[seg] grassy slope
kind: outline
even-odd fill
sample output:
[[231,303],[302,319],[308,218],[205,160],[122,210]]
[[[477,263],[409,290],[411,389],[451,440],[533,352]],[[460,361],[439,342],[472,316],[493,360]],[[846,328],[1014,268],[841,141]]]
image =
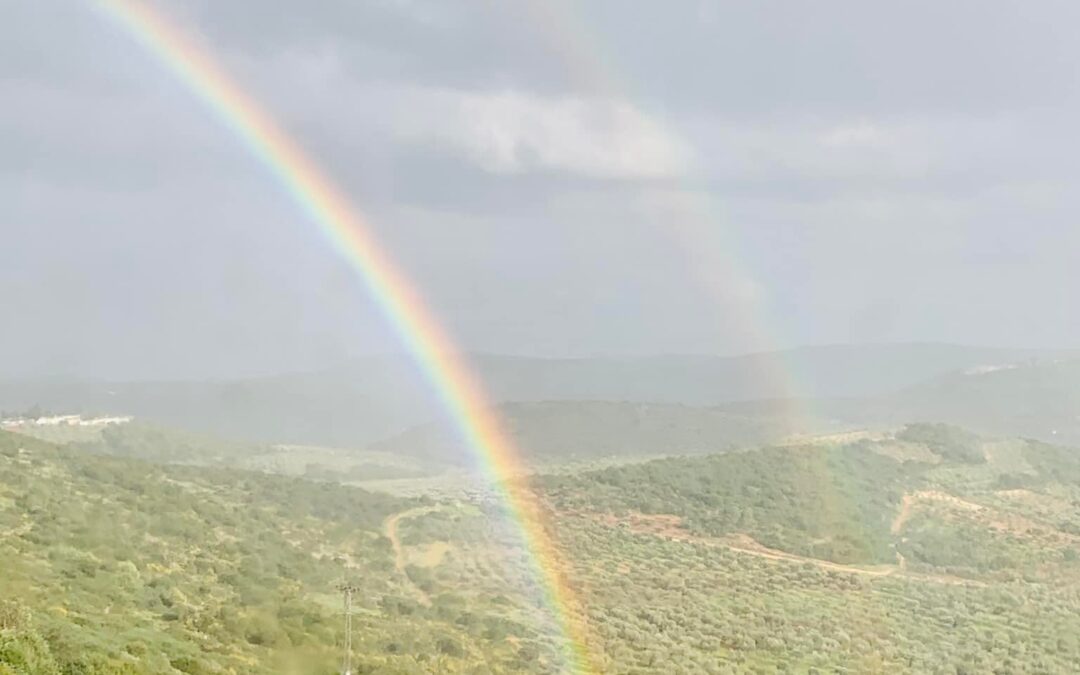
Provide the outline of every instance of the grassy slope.
[[890,528],[907,494],[920,504],[933,501],[954,511],[965,506],[934,496],[941,492],[970,498],[993,497],[997,488],[1023,486],[1047,489],[1052,484],[1064,491],[1080,487],[1080,475],[1075,473],[1076,452],[1031,442],[999,447],[991,462],[986,460],[986,441],[960,429],[938,424],[909,425],[894,437],[876,441],[864,440],[844,445],[788,446],[711,456],[664,459],[571,476],[548,476],[539,481],[559,509],[590,512],[669,514],[679,516],[691,531],[708,536],[747,533],[767,546],[793,553],[836,561],[868,564],[894,562],[897,542]]
[[[564,550],[573,551],[579,585],[590,590],[590,612],[610,657],[628,672],[659,672],[657,664],[681,664],[670,672],[761,672],[847,669],[852,672],[1068,672],[1080,657],[1080,452],[1023,441],[988,442],[953,429],[925,425],[893,437],[838,447],[787,447],[718,456],[666,459],[575,476],[548,477],[539,481],[560,516]],[[747,534],[787,555],[739,547],[736,534]],[[864,564],[847,569],[822,562],[821,557]],[[638,514],[676,514],[676,521]],[[978,459],[970,453],[970,442],[984,451]],[[907,518],[898,518],[908,501]]]
[[888,523],[899,506],[903,495],[922,469],[856,447],[798,446],[693,458],[672,458],[642,464],[616,467],[589,475],[547,479],[548,490],[560,508],[585,511],[642,512],[648,514],[673,514],[682,517],[692,531],[712,537],[745,532],[769,547],[840,562],[876,563],[890,561],[894,558],[887,535]]
[[[355,489],[221,469],[166,467],[66,450],[32,439],[5,433],[0,434],[0,593],[6,603],[0,612],[0,664],[34,651],[35,635],[43,637],[53,660],[68,672],[211,672],[223,667],[238,672],[282,671],[332,672],[339,655],[339,601],[333,586],[345,577],[360,585],[357,642],[359,662],[382,672],[462,672],[484,663],[545,670],[536,655],[550,652],[550,642],[522,619],[508,619],[511,608],[491,606],[483,594],[474,594],[467,608],[436,596],[432,607],[419,606],[395,571],[392,552],[380,529],[387,515],[416,504]],[[500,634],[517,636],[515,644],[489,637],[494,626]],[[519,664],[523,648],[531,661]]]
[[[570,581],[584,601],[597,660],[605,671],[622,673],[831,672],[846,668],[850,672],[1065,672],[1080,659],[1080,571],[1071,527],[1080,531],[1080,461],[1071,450],[1022,441],[988,442],[948,428],[925,426],[891,438],[664,460],[538,480],[556,514],[556,532]],[[0,564],[15,571],[1,586],[33,611],[28,619],[13,605],[0,606],[0,656],[16,634],[23,654],[34,652],[36,633],[59,661],[101,660],[151,672],[211,670],[216,664],[245,671],[286,670],[288,657],[302,658],[309,672],[331,672],[335,662],[336,597],[326,589],[346,571],[332,556],[347,552],[362,591],[358,659],[369,672],[542,672],[553,651],[533,601],[538,595],[514,533],[483,507],[445,503],[432,510],[414,508],[419,503],[281,477],[187,467],[157,467],[135,461],[88,456],[8,435],[0,437]],[[636,530],[630,511],[681,515],[680,532]],[[398,523],[406,585],[381,530],[386,514],[414,513]],[[802,555],[774,556],[729,545],[732,534],[750,534],[765,544]],[[820,556],[879,565],[863,568],[818,565]],[[908,502],[908,516],[893,530]]]

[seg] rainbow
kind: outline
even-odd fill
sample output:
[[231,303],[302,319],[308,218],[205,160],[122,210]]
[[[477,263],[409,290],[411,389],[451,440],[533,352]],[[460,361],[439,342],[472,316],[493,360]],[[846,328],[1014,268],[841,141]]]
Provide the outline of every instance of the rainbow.
[[133,0],[98,0],[98,5],[197,95],[270,171],[364,281],[370,293],[447,408],[488,479],[501,494],[508,511],[520,532],[564,643],[567,668],[573,672],[593,672],[579,601],[564,575],[557,550],[538,504],[520,478],[525,472],[519,453],[502,430],[482,389],[455,346],[414,287],[373,237],[368,223],[324,173],[260,106],[233,82],[206,51],[196,46],[176,25],[150,6]]
[[[735,228],[730,227],[718,198],[695,187],[688,178],[687,184],[673,192],[668,214],[660,226],[684,258],[688,272],[695,278],[700,288],[725,312],[728,330],[761,353],[778,352],[780,347],[778,336],[783,334],[780,320],[765,310],[764,288],[755,281],[763,276],[750,270]],[[586,17],[582,4],[560,0],[526,0],[521,5],[552,51],[563,63],[565,73],[576,87],[602,99],[624,100],[633,98],[633,84],[619,67],[616,54],[605,41],[601,32],[593,29]],[[762,359],[758,375],[782,393],[785,418],[793,424],[808,412],[797,399],[802,392],[790,366],[777,359]],[[700,158],[693,151],[694,143],[660,115],[646,115],[668,139],[687,153],[687,177],[702,173]]]

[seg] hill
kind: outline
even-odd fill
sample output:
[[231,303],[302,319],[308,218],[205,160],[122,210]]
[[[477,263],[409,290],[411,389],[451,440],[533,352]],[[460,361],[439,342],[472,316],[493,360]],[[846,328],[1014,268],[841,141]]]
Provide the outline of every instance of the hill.
[[[583,462],[614,458],[623,460],[660,455],[705,454],[777,441],[795,432],[809,433],[829,429],[827,425],[781,411],[755,416],[733,413],[717,408],[703,408],[672,404],[589,401],[510,402],[496,407],[495,413],[516,446],[527,460],[536,465]],[[468,465],[473,461],[456,428],[448,423],[424,425],[371,445],[370,449],[402,456]]]
[[531,480],[557,548],[538,561],[524,553],[515,524],[497,503],[393,498],[345,487],[221,467],[163,465],[60,447],[9,433],[0,438],[0,673],[334,672],[337,667],[340,598],[332,588],[344,578],[358,585],[354,662],[359,673],[558,672],[558,653],[534,577],[536,563],[556,566],[580,598],[566,607],[585,622],[585,647],[600,672],[636,673],[829,672],[1068,672],[1080,657],[1080,455],[1069,449],[1031,441],[987,439],[944,424],[916,424],[892,433],[842,434],[815,442],[626,464],[598,470],[536,477]]
[[0,673],[86,673],[335,672],[340,656],[340,597],[334,589],[343,579],[357,585],[356,658],[363,672],[474,672],[477,667],[543,672],[552,657],[552,644],[521,604],[523,596],[504,577],[502,599],[461,586],[454,596],[431,595],[428,603],[417,603],[414,584],[395,570],[395,551],[383,527],[394,514],[415,508],[417,503],[350,488],[220,468],[162,466],[125,458],[104,457],[58,447],[30,438],[0,431]]
[[[926,526],[934,531],[969,525],[952,517],[959,514],[987,525],[994,511],[1005,522],[1023,515],[1020,501],[1005,508],[1019,488],[1034,503],[1040,494],[1052,502],[1080,494],[1080,451],[1031,441],[993,441],[945,424],[920,423],[908,425],[896,433],[849,442],[790,445],[699,457],[677,457],[611,467],[577,475],[546,476],[537,480],[559,510],[581,513],[637,514],[672,517],[690,534],[703,537],[748,536],[770,549],[840,563],[871,564],[893,563],[906,556],[945,568],[957,565],[935,563],[938,555],[959,545],[957,541],[938,540],[932,548],[913,535],[909,509],[929,504],[955,511],[942,521]],[[1060,562],[1071,562],[1080,547],[1080,501],[1066,502],[1051,519],[1026,529],[1055,534],[1048,539],[1013,540],[1010,545],[1031,546],[1034,557],[1043,558],[1052,539]],[[979,558],[995,545],[985,540],[966,553],[970,559]],[[1012,571],[1017,574],[1046,573],[1017,566]]]
[[[955,370],[1036,359],[1043,361],[1063,358],[1060,352],[996,349],[930,344],[813,347],[736,357],[682,356],[623,358],[546,359],[472,354],[468,359],[495,403],[582,400],[645,402],[705,406],[750,399],[786,398],[795,395],[812,398],[879,396]],[[0,410],[22,410],[35,405],[66,412],[127,414],[157,424],[252,441],[347,446],[363,445],[439,418],[441,407],[411,361],[396,357],[362,359],[330,370],[227,381],[183,382],[29,381],[0,383]]]
[[1025,363],[1001,368],[952,373],[905,389],[888,399],[911,419],[947,421],[991,434],[1029,437],[1057,443],[1080,445],[1080,359],[1043,363]]
[[364,483],[374,481],[413,479],[440,474],[450,468],[446,463],[375,451],[307,446],[274,445],[228,440],[208,434],[185,431],[135,421],[129,423],[95,427],[52,425],[39,426],[27,425],[19,427],[19,433],[91,454],[139,459],[166,464],[231,467],[340,483]]
[[[816,672],[1069,672],[1080,656],[1080,459],[1073,450],[1026,441],[986,439],[948,425],[916,424],[892,433],[839,436],[825,441],[713,455],[661,459],[582,473],[541,476],[533,482],[550,512],[567,577],[584,598],[594,656],[601,672],[650,673]],[[403,547],[430,588],[454,588],[491,554],[475,535],[476,520],[437,511],[416,515],[403,526]]]
[[928,465],[900,462],[856,444],[839,446],[817,445],[777,447],[696,458],[674,458],[611,468],[581,476],[553,479],[548,488],[560,510],[673,515],[692,533],[716,538],[736,533],[749,535],[765,546],[792,553],[839,562],[870,563],[890,562],[895,559],[887,525],[899,508],[904,494],[918,484]]
[[[893,426],[916,420],[934,421],[963,426],[989,435],[1026,437],[1054,443],[1080,445],[1080,359],[998,364],[949,372],[885,395],[855,399],[823,399],[801,402],[802,406],[822,417],[856,425]],[[748,402],[726,406],[730,411],[750,415],[760,414],[771,407],[768,402]]]

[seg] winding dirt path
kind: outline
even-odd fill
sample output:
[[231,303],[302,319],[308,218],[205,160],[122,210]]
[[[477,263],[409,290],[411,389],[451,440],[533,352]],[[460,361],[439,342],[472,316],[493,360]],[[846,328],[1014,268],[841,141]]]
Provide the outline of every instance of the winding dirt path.
[[394,562],[395,568],[417,600],[426,606],[430,606],[431,602],[430,597],[410,579],[406,571],[406,561],[404,549],[401,542],[398,530],[401,521],[417,517],[440,510],[442,507],[435,505],[415,508],[393,514],[386,519],[383,524],[384,535],[390,540],[394,555]]
[[904,526],[911,517],[914,505],[920,501],[934,501],[944,503],[957,508],[972,512],[984,511],[987,507],[960,498],[943,492],[932,490],[925,490],[906,494],[903,496],[900,510],[891,525],[890,530],[891,534],[895,535],[901,532]]
[[911,517],[913,504],[915,500],[912,494],[908,493],[902,497],[901,508],[892,522],[890,528],[890,533],[894,535],[898,534],[903,528],[906,523]]
[[683,526],[682,519],[674,515],[632,513],[622,518],[609,514],[577,513],[610,526],[624,524],[635,534],[654,536],[694,544],[723,547],[740,554],[749,555],[776,562],[810,564],[824,570],[873,577],[902,576],[906,578],[935,583],[972,586],[984,586],[983,582],[942,574],[915,573],[907,570],[906,560],[898,553],[897,564],[869,565],[863,566],[849,565],[768,548],[744,532],[723,537],[709,537],[692,534]]
[[825,570],[878,577],[891,575],[898,571],[896,567],[891,565],[873,566],[855,566],[786,552],[764,546],[748,535],[742,534],[736,534],[716,542],[736,552],[776,561],[784,561],[794,563],[808,563]]

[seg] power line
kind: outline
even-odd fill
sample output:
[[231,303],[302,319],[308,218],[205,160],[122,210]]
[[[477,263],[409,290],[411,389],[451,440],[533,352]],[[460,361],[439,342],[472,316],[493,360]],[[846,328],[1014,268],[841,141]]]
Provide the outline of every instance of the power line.
[[344,650],[342,666],[342,671],[343,675],[352,675],[351,661],[352,651],[352,595],[360,590],[357,586],[346,583],[337,585],[337,589],[343,593],[344,615]]

